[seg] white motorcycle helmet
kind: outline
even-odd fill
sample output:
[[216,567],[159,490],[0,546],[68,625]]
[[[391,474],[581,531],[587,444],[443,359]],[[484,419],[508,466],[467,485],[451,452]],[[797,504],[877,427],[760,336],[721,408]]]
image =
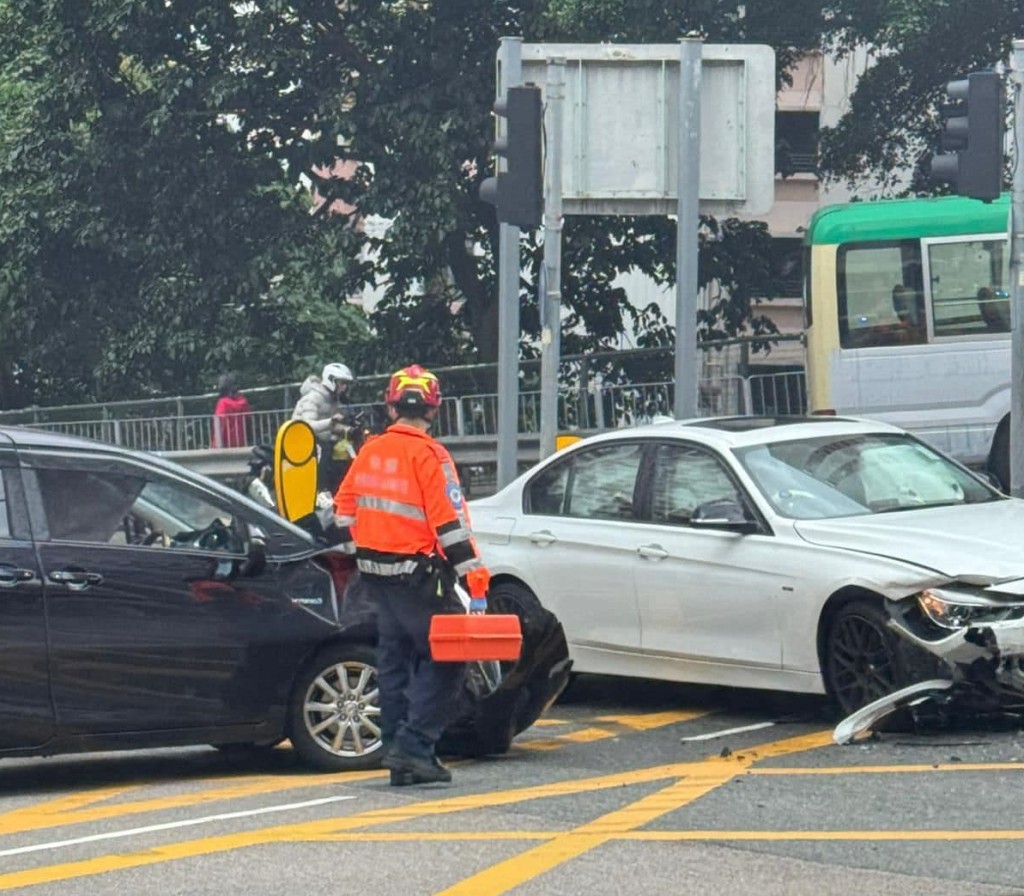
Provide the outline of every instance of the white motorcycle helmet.
[[333,391],[339,382],[348,383],[352,383],[355,379],[349,367],[344,364],[335,362],[327,364],[323,369],[321,377],[323,384]]

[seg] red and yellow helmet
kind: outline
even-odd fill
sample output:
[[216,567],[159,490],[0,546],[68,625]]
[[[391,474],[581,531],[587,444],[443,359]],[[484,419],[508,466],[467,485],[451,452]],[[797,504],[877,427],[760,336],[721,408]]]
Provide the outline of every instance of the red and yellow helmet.
[[419,365],[411,365],[395,372],[391,377],[385,397],[385,402],[398,408],[407,407],[412,408],[441,407],[441,394],[439,382],[434,374]]

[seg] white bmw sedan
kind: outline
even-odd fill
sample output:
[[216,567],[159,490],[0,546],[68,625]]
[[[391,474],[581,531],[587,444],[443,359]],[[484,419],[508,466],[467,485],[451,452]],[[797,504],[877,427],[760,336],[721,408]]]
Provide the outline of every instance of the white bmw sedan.
[[501,591],[530,592],[562,620],[576,671],[812,693],[829,693],[846,713],[921,679],[951,678],[956,696],[998,705],[1024,703],[1024,501],[1007,497],[962,466],[896,427],[855,419],[733,417],[663,423],[586,438],[540,463],[494,496],[471,503],[480,548]]

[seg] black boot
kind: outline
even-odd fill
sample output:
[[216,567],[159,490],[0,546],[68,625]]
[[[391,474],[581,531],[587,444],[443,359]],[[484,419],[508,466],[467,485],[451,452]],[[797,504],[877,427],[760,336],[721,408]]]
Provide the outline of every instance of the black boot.
[[451,773],[436,757],[424,758],[414,756],[395,750],[385,757],[381,764],[391,770],[391,785],[396,786],[404,786],[408,784],[443,782],[447,783],[453,779]]

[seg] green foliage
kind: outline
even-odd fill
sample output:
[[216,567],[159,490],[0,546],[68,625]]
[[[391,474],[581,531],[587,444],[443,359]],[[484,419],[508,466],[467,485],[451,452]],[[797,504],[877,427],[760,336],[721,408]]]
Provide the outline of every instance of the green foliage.
[[[713,43],[756,42],[776,47],[779,85],[800,53],[827,45],[839,54],[866,41],[881,53],[853,96],[852,111],[825,140],[822,167],[832,177],[895,183],[889,176],[901,163],[915,163],[935,125],[933,104],[948,77],[1004,56],[1010,35],[1020,32],[1022,0],[846,0],[825,9],[806,0],[723,4],[715,0],[448,0],[432,3],[409,0],[262,0],[215,5],[203,0],[38,0],[33,4],[0,2],[0,407],[208,389],[223,369],[239,370],[244,385],[299,378],[331,357],[352,360],[364,375],[414,360],[433,365],[493,360],[497,354],[496,221],[476,191],[490,164],[495,54],[501,35],[520,34],[528,41],[670,42],[694,30]],[[641,271],[666,287],[675,281],[674,223],[664,218],[567,218],[563,246],[566,353],[618,346],[623,331],[636,331],[638,346],[671,346],[674,335],[656,306],[637,308],[615,280],[622,271]],[[701,225],[700,280],[714,291],[712,306],[699,320],[699,340],[741,333],[771,336],[757,301],[776,294],[767,232],[761,223],[705,220]],[[524,351],[539,329],[535,291],[541,248],[536,235],[522,242]],[[347,299],[372,285],[382,297],[370,322]],[[353,207],[367,220],[391,219],[388,229],[359,226]]]
[[[251,383],[296,376],[303,365],[360,345],[368,331],[364,320],[346,304],[342,281],[359,242],[344,217],[313,218],[308,194],[289,185],[285,169],[294,150],[289,139],[316,111],[307,109],[276,131],[266,121],[287,119],[293,99],[281,99],[294,75],[250,78],[246,17],[203,3],[154,4],[97,0],[90,3],[46,3],[0,7],[1,83],[5,100],[0,152],[7,163],[0,168],[0,307],[4,313],[0,404],[49,403],[207,390],[226,366],[245,371]],[[285,150],[271,144],[287,133]],[[303,43],[294,32],[280,39]]]
[[[856,45],[871,45],[873,63],[860,78],[850,103],[850,111],[834,128],[824,131],[821,150],[821,173],[854,187],[876,187],[889,196],[935,192],[925,177],[939,129],[938,107],[944,100],[944,87],[948,81],[974,70],[989,68],[1008,57],[1013,38],[1024,32],[1024,3],[1018,0],[903,0],[899,2],[850,0],[836,7],[829,39],[834,50],[841,54]],[[903,172],[913,170],[913,180],[907,185]]]

